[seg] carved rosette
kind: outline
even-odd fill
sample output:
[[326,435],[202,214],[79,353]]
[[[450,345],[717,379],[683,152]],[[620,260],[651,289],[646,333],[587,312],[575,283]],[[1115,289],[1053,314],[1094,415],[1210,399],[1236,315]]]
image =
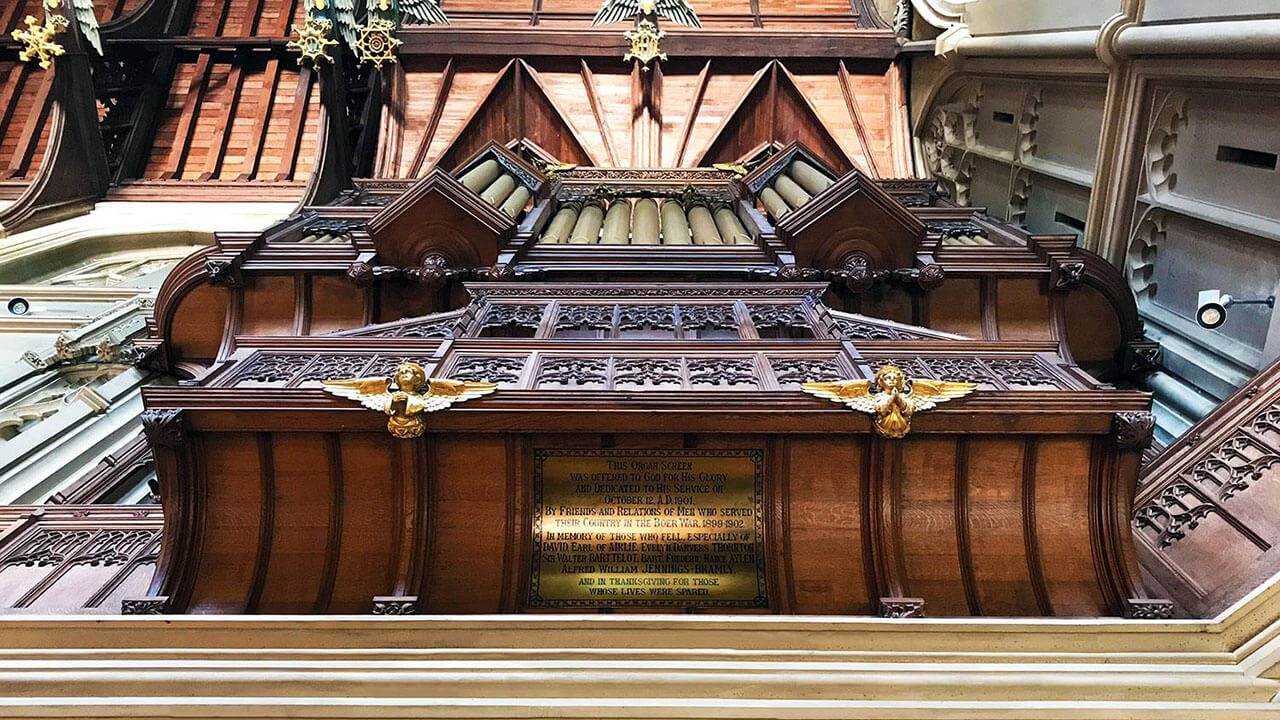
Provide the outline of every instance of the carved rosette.
[[868,290],[882,280],[886,276],[884,271],[873,268],[870,259],[860,254],[854,254],[846,258],[841,264],[840,268],[832,272],[832,281],[842,281],[851,292],[862,292]]
[[449,268],[447,259],[443,255],[434,254],[425,258],[420,267],[407,269],[404,274],[407,279],[423,285],[429,290],[435,291],[441,289],[456,272]]
[[1163,599],[1141,599],[1131,598],[1126,601],[1126,616],[1131,619],[1146,620],[1166,620],[1175,618],[1175,610],[1174,605],[1171,601]]
[[121,615],[161,615],[167,612],[169,601],[169,596],[152,596],[148,597],[122,600],[121,605]]
[[375,596],[372,600],[372,614],[398,616],[418,614],[418,596]]
[[895,271],[892,276],[903,284],[927,291],[934,289],[942,284],[945,279],[945,271],[942,266],[934,263],[930,263],[918,268],[908,268]]
[[921,618],[925,616],[924,611],[925,601],[921,598],[884,597],[879,600],[880,607],[879,612],[880,617],[889,618]]
[[172,448],[181,445],[185,440],[185,433],[183,413],[182,409],[149,409],[143,411],[141,415],[144,433],[150,445],[154,448],[165,447]]
[[1149,447],[1152,441],[1155,427],[1155,417],[1150,411],[1126,411],[1116,413],[1113,417],[1113,432],[1117,447],[1122,450],[1134,450],[1141,451]]

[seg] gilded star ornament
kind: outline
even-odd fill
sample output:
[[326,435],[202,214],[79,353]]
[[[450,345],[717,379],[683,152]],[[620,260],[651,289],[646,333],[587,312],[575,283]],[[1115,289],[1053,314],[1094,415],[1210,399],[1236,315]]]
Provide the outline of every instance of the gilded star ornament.
[[665,35],[664,31],[659,30],[653,22],[641,19],[634,29],[623,34],[631,43],[630,51],[623,56],[624,61],[635,59],[640,61],[645,68],[655,59],[662,61],[669,59],[662,50],[660,44]]
[[810,394],[844,404],[853,410],[875,415],[874,428],[883,438],[902,439],[910,432],[912,415],[932,409],[942,403],[968,395],[977,385],[973,383],[911,379],[900,369],[892,365],[885,365],[878,370],[872,380],[858,380],[804,383],[801,389]]
[[69,26],[69,21],[63,15],[46,15],[44,24],[32,16],[25,17],[26,30],[14,30],[11,37],[24,44],[24,49],[19,54],[19,59],[25,63],[38,58],[40,68],[48,70],[51,66],[54,58],[65,54],[65,48],[55,41],[56,36],[66,31]]
[[299,52],[300,56],[298,61],[300,65],[304,62],[310,62],[317,65],[322,62],[332,62],[333,58],[329,55],[329,48],[338,45],[337,41],[329,39],[329,34],[333,27],[333,23],[327,19],[312,17],[308,17],[301,29],[297,24],[292,25],[292,32],[297,36],[286,45],[289,50]]
[[426,429],[423,415],[447,409],[456,403],[463,402],[494,392],[497,387],[496,383],[429,378],[422,366],[411,362],[399,364],[391,377],[375,377],[321,381],[325,390],[336,396],[359,401],[363,406],[386,415],[388,432],[396,438],[411,439],[422,436]]
[[403,42],[395,37],[395,24],[389,21],[377,18],[370,18],[366,24],[359,27],[355,51],[361,62],[373,63],[380,70],[384,62],[397,63],[395,51]]

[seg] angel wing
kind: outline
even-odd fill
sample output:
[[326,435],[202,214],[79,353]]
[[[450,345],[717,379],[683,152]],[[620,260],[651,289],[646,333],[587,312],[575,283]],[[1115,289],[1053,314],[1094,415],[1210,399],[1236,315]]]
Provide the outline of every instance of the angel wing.
[[871,380],[850,380],[846,381],[803,383],[801,389],[810,394],[844,404],[857,411],[874,414],[876,411],[874,395],[870,392]]
[[388,390],[390,383],[389,378],[361,378],[359,379],[325,380],[321,382],[325,391],[339,397],[357,400],[365,407],[383,413],[391,399],[391,394]]
[[435,0],[400,0],[400,7],[405,19],[405,24],[424,24],[428,25],[441,24],[449,24],[449,19]]
[[[593,19],[592,26],[608,24],[625,21],[643,13],[642,0],[606,0]],[[684,0],[650,0],[657,15],[680,24],[695,27],[701,27],[700,20],[691,6]]]
[[497,383],[468,381],[460,381],[435,378],[431,378],[426,392],[418,398],[421,402],[423,412],[432,412],[444,409],[455,403],[470,400],[494,392],[497,387]]
[[606,0],[597,12],[592,21],[592,26],[609,24],[624,21],[640,13],[640,0]]
[[357,23],[355,15],[355,0],[328,0],[333,8],[335,23],[342,38],[348,48],[355,49],[357,38]]
[[74,13],[82,36],[89,42],[99,55],[104,55],[99,29],[99,24],[93,6],[93,0],[73,0]]
[[691,27],[702,27],[700,20],[693,8],[686,0],[656,0],[656,11],[660,16],[679,24]]
[[976,383],[924,380],[916,379],[911,382],[911,391],[906,397],[911,401],[913,410],[917,412],[928,410],[939,404],[968,395],[975,389]]

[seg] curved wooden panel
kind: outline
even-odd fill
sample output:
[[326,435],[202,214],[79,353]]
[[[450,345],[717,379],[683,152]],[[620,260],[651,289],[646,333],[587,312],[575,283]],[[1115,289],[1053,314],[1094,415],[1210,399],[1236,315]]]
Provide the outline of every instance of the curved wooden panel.
[[1026,458],[1022,438],[977,436],[968,443],[966,461],[958,465],[957,472],[964,474],[963,483],[966,493],[959,501],[966,503],[967,536],[970,544],[975,586],[979,592],[981,614],[1000,616],[1035,616],[1040,615],[1026,552],[1023,516],[1022,485]]
[[258,556],[266,566],[257,570],[263,582],[260,591],[256,588],[257,604],[251,610],[263,613],[303,613],[326,609],[331,591],[326,580],[333,558],[329,557],[334,503],[339,502],[341,477],[336,477],[328,446],[329,436],[321,433],[274,433],[271,438],[272,466],[274,470],[271,542],[267,552]]
[[383,434],[344,433],[336,436],[338,461],[336,472],[341,476],[340,521],[341,532],[330,600],[325,611],[339,613],[360,613],[369,611],[370,595],[389,595],[394,592],[395,568],[386,559],[394,556],[399,541],[395,500],[397,493],[393,454]]
[[189,361],[208,362],[217,357],[224,331],[225,318],[228,314],[230,293],[226,288],[200,284],[192,288],[178,303],[172,311],[168,341],[173,357]]
[[794,612],[818,614],[870,614],[873,592],[868,589],[862,508],[866,479],[867,439],[856,437],[799,436],[788,439],[784,471],[789,518],[788,556]]
[[241,613],[248,609],[254,587],[260,583],[256,575],[260,557],[270,543],[270,536],[263,531],[272,524],[274,470],[270,465],[271,447],[267,438],[253,433],[229,433],[207,438],[202,442],[200,464],[208,479],[206,497],[195,500],[195,512],[201,518],[198,562],[190,609],[194,613]]
[[957,459],[957,438],[944,436],[917,437],[903,447],[903,480],[901,488],[901,514],[905,592],[908,596],[925,598],[929,616],[969,616],[970,612],[966,591],[966,569],[962,568],[958,540],[955,496]]
[[1090,469],[1093,458],[1091,444],[1087,439],[1065,438],[1041,438],[1036,441],[1034,471],[1027,475],[1031,484],[1029,501],[1035,519],[1025,527],[1035,535],[1027,543],[1038,550],[1040,568],[1053,614],[1065,616],[1106,615],[1107,607],[1096,580],[1098,572],[1092,553],[1088,551],[1090,538],[1088,510],[1072,499],[1089,495]]
[[1074,361],[1085,369],[1112,365],[1117,361],[1116,355],[1124,340],[1120,321],[1113,306],[1101,292],[1091,286],[1086,285],[1068,295],[1065,302],[1066,339]]

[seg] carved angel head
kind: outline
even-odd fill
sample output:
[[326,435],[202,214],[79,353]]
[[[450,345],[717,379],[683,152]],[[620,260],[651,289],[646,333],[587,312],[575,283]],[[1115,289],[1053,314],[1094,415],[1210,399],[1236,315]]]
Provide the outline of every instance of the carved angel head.
[[415,393],[427,385],[426,374],[422,367],[414,363],[401,363],[395,370],[393,377],[400,392]]
[[894,390],[901,392],[905,392],[906,386],[906,375],[898,368],[891,365],[885,365],[877,371],[874,380],[874,384],[879,392],[888,392]]

